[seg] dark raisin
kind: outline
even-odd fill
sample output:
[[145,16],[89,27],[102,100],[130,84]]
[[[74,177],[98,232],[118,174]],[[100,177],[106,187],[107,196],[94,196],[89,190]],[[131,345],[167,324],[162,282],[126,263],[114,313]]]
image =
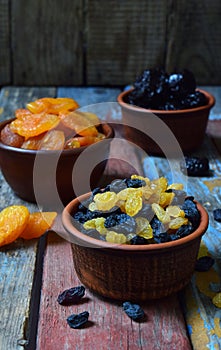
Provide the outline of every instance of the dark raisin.
[[127,187],[125,181],[125,180],[120,179],[116,179],[112,181],[110,185],[110,191],[112,191],[116,193],[117,193],[126,188]]
[[177,239],[187,236],[191,233],[193,232],[193,227],[191,223],[190,223],[186,225],[182,225],[181,228],[180,226],[176,232]]
[[145,181],[140,179],[129,179],[131,178],[125,180],[125,182],[127,187],[130,188],[138,188],[146,185]]
[[96,187],[98,188],[94,188],[92,191],[92,195],[95,196],[97,194],[102,192],[100,187]]
[[208,176],[210,172],[209,162],[207,158],[191,157],[185,157],[185,161],[180,163],[180,167],[182,172],[184,173],[187,172],[187,175],[192,176]]
[[66,305],[75,304],[79,302],[84,295],[85,293],[85,287],[83,286],[77,286],[66,290],[59,294],[58,298],[57,299],[58,303],[62,305]]
[[130,240],[130,244],[135,245],[143,245],[148,244],[148,240],[143,237],[137,235],[135,236]]
[[153,237],[155,242],[158,243],[164,243],[172,240],[171,239],[171,238],[169,234],[165,231],[166,232],[154,233]]
[[213,265],[215,262],[215,261],[212,257],[208,256],[205,256],[198,258],[195,265],[195,269],[196,271],[205,272],[209,270]]
[[107,228],[113,228],[111,229],[118,233],[133,233],[136,229],[136,222],[134,218],[130,216],[125,213],[122,213],[118,214],[114,213],[114,214],[108,216],[105,221],[104,226]]
[[215,220],[219,222],[221,222],[221,208],[220,208],[213,210],[214,221]]
[[128,316],[132,319],[136,321],[144,319],[145,314],[143,310],[140,305],[132,303],[128,301],[127,301],[123,303],[123,309]]
[[78,314],[74,314],[70,315],[67,319],[67,322],[70,327],[75,329],[80,328],[88,322],[89,314],[87,311],[85,311]]
[[201,217],[196,205],[191,198],[188,197],[184,202],[184,203],[182,206],[182,210],[185,212],[185,216],[188,218],[191,223],[193,227],[193,229],[196,229],[199,225]]

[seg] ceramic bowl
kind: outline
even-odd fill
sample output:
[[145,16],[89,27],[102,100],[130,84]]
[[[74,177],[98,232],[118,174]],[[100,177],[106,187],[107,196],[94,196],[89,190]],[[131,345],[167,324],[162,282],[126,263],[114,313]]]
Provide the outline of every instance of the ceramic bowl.
[[178,240],[164,243],[143,245],[130,245],[126,244],[120,245],[110,243],[93,238],[79,231],[74,225],[74,221],[72,216],[77,210],[79,203],[88,198],[89,193],[71,201],[65,208],[62,214],[62,222],[67,234],[68,240],[72,242],[74,263],[77,274],[82,283],[91,290],[105,297],[120,300],[124,300],[138,301],[165,297],[180,290],[189,283],[194,270],[201,239],[208,226],[208,215],[206,211],[200,203],[196,202],[201,216],[200,225],[194,232],[187,236]]
[[[80,185],[84,180],[86,174],[91,170],[90,182],[91,188],[97,187],[97,183],[99,182],[105,168],[107,160],[109,155],[110,143],[114,135],[114,129],[108,124],[100,124],[100,130],[105,134],[106,138],[92,145],[76,148],[71,150],[55,151],[41,151],[29,150],[8,146],[0,141],[0,165],[3,176],[14,192],[21,198],[30,202],[36,202],[40,205],[51,210],[53,208],[57,210],[56,206],[60,206],[60,200],[65,205],[76,196],[73,186],[73,180]],[[81,155],[82,157],[85,151],[85,158],[90,160],[90,166],[93,167],[93,160],[95,155],[99,162],[95,163],[93,170],[89,169],[89,161],[84,161],[84,171],[75,175],[74,166]],[[0,123],[0,132],[6,124],[11,122],[13,118]],[[85,192],[83,188],[81,193]]]
[[176,148],[180,147],[182,152],[186,154],[199,148],[203,142],[210,110],[215,105],[215,99],[211,94],[203,90],[197,89],[205,95],[207,101],[206,105],[190,109],[165,111],[166,110],[150,110],[132,105],[128,103],[128,95],[132,90],[132,89],[119,93],[117,100],[121,107],[124,127],[125,131],[125,137],[130,141],[142,148],[146,152],[151,155],[157,155],[164,156],[166,149],[167,154],[175,154],[177,150]]

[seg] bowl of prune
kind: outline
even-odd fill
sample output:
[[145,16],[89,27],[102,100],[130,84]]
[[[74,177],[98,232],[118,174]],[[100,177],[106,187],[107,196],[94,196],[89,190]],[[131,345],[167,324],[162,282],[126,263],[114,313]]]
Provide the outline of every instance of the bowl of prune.
[[201,239],[208,226],[208,214],[202,205],[191,196],[187,195],[182,184],[176,183],[169,184],[166,178],[162,177],[151,180],[140,175],[133,175],[129,178],[121,179],[115,179],[103,189],[98,188],[71,201],[65,208],[62,214],[62,222],[67,234],[66,238],[72,243],[74,263],[77,275],[83,284],[94,292],[111,299],[137,301],[165,297],[180,290],[188,284],[194,272],[196,262]]
[[[76,190],[85,192],[84,186],[86,174],[88,174],[90,186],[86,188],[95,188],[104,172],[109,154],[110,144],[114,134],[112,126],[101,121],[97,115],[89,112],[81,112],[77,103],[71,98],[49,98],[45,97],[28,103],[24,108],[16,109],[12,117],[0,123],[0,165],[3,176],[16,195],[29,202],[37,202],[41,207],[58,210],[68,203],[76,194]],[[80,158],[82,164],[77,166]]]
[[154,155],[161,155],[165,156],[165,150],[169,155],[177,152],[176,148],[181,148],[181,152],[188,153],[199,148],[203,142],[209,115],[211,109],[215,103],[215,98],[208,92],[202,89],[198,89],[194,75],[191,71],[185,69],[181,72],[168,73],[163,69],[158,67],[144,70],[137,78],[133,84],[133,87],[120,93],[117,99],[122,109],[123,122],[125,131],[125,137],[130,141],[142,148],[148,153]]

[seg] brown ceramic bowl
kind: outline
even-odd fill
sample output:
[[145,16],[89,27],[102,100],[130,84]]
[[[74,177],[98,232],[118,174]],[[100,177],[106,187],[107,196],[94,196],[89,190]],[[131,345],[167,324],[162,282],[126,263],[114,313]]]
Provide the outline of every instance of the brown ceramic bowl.
[[[16,195],[27,201],[36,202],[40,205],[51,210],[53,208],[57,210],[61,207],[63,209],[62,204],[66,205],[68,202],[76,196],[75,190],[73,188],[73,180],[81,193],[86,192],[82,184],[86,182],[85,177],[90,175],[90,188],[96,187],[104,171],[109,154],[110,143],[114,135],[113,128],[108,124],[101,124],[100,129],[107,137],[103,140],[91,145],[70,150],[56,151],[43,151],[27,150],[8,146],[0,141],[0,166],[4,177]],[[11,119],[0,123],[0,132],[5,125],[14,119]],[[78,165],[80,155],[85,162]],[[75,172],[80,167],[84,170]]]
[[76,271],[79,278],[84,285],[93,291],[105,297],[121,300],[139,301],[164,297],[180,290],[188,284],[194,272],[195,265],[202,235],[204,234],[208,226],[208,215],[206,211],[200,203],[196,202],[201,215],[201,219],[199,227],[190,235],[175,241],[164,243],[144,245],[119,245],[103,241],[90,237],[79,231],[74,225],[72,216],[77,210],[79,203],[90,195],[86,194],[71,201],[65,208],[62,214],[62,222],[67,234],[66,238],[73,243],[73,257]]
[[133,90],[131,89],[119,94],[117,100],[121,107],[125,132],[125,137],[130,141],[142,148],[149,154],[156,155],[165,155],[176,154],[179,147],[183,153],[188,153],[199,148],[203,141],[205,133],[210,110],[215,104],[215,99],[211,94],[203,90],[197,89],[205,95],[207,102],[207,104],[203,106],[190,109],[169,111],[157,110],[150,110],[132,105],[128,103],[128,94]]

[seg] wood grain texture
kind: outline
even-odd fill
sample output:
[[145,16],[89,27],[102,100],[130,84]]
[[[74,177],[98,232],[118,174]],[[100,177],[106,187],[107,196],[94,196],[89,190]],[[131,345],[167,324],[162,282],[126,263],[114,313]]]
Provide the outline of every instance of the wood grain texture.
[[[213,210],[221,207],[221,158],[216,146],[211,138],[207,136],[201,148],[192,154],[196,156],[205,157],[209,159],[212,175],[208,177],[188,177],[184,179],[182,174],[179,169],[178,163],[173,173],[166,159],[153,157],[149,158],[144,158],[144,171],[147,176],[166,176],[171,183],[175,177],[179,181],[182,177],[185,181],[187,193],[194,196],[200,202],[204,205],[209,215],[209,226],[207,232],[203,235],[201,246],[202,251],[201,255],[211,255],[215,260],[215,266],[207,272],[195,272],[191,282],[181,295],[184,304],[185,316],[189,333],[194,350],[211,349],[220,349],[220,341],[221,329],[219,321],[221,313],[220,309],[214,306],[212,302],[212,297],[216,294],[215,289],[218,291],[220,287],[220,273],[221,269],[220,260],[220,255],[221,243],[220,232],[221,228],[220,223],[216,222],[213,217]],[[221,121],[210,121],[210,126],[208,130],[219,130]],[[216,134],[211,132],[210,136]],[[217,122],[219,126],[217,129]]]
[[[44,262],[43,284],[41,298],[39,324],[37,342],[37,350],[62,350],[75,349],[90,350],[94,349],[98,350],[105,349],[113,350],[117,349],[122,350],[128,349],[133,350],[138,349],[187,350],[191,349],[189,341],[186,332],[184,320],[176,297],[172,296],[160,301],[143,303],[142,305],[148,319],[142,323],[132,322],[123,312],[121,304],[100,297],[87,290],[85,296],[80,304],[66,307],[58,304],[57,301],[58,294],[64,290],[81,284],[76,275],[73,264],[72,252],[70,243],[55,235],[55,233],[50,233],[46,250]],[[87,310],[90,314],[88,326],[83,329],[72,329],[67,325],[66,318],[73,313],[79,313]]]
[[[30,320],[31,296],[36,298],[40,291],[35,284],[36,270],[36,265],[38,254],[38,240],[26,241],[19,239],[17,241],[0,249],[0,298],[1,302],[0,311],[1,318],[0,337],[0,349],[6,349],[15,350],[24,349],[24,346],[28,341],[30,333]],[[0,119],[2,120],[12,116],[16,108],[24,107],[27,102],[43,95],[53,96],[55,89],[22,88],[8,87],[2,89],[0,95],[0,108],[1,112]],[[0,210],[10,205],[26,205],[31,213],[39,209],[33,204],[25,202],[15,195],[0,173]],[[34,317],[34,313],[38,310],[33,310],[31,317]],[[36,289],[33,295],[33,283]],[[32,328],[34,323],[31,324]]]
[[13,61],[13,84],[22,85],[75,85],[83,83],[83,68],[82,13],[82,0],[73,1],[69,0],[64,2],[60,1],[43,0],[37,1],[13,0],[11,5],[12,35]]
[[210,85],[220,84],[220,78],[218,73],[221,67],[219,51],[221,43],[221,36],[217,33],[221,33],[221,24],[220,20],[221,8],[221,3],[218,1],[213,1],[209,2],[205,0],[199,2],[197,0],[186,2],[185,0],[177,1],[171,0],[169,3],[170,7],[168,10],[167,52],[166,59],[166,67],[168,71],[173,71],[174,69],[181,70],[184,68],[190,69],[195,75],[198,84],[212,84]]
[[133,1],[120,1],[113,0],[106,2],[99,0],[94,1],[87,1],[87,7],[85,31],[85,40],[87,44],[86,65],[86,83],[96,85],[102,84],[107,85],[121,85],[131,83],[141,71],[147,67],[164,64],[166,33],[166,2],[161,0],[154,1],[139,1],[139,5]]
[[11,58],[10,36],[10,4],[9,0],[1,0],[0,3],[0,34],[1,32],[0,39],[0,49],[1,47],[0,54],[0,85],[9,84],[11,83],[11,64],[12,56]]

